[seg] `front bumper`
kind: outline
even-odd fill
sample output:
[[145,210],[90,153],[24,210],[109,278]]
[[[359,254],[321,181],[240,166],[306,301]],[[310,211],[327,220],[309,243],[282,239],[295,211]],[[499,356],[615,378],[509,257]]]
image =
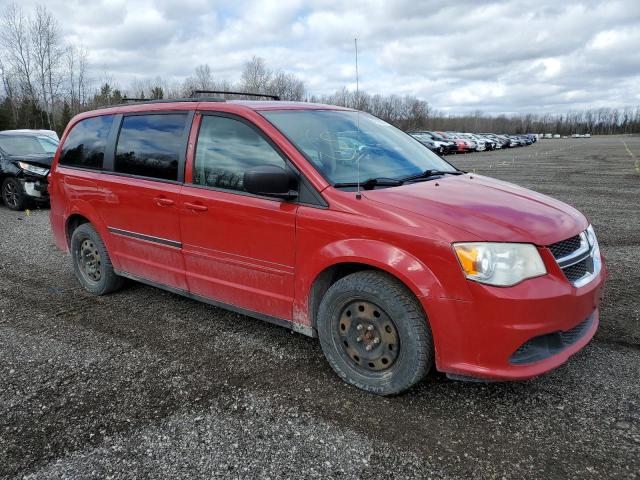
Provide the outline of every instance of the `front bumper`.
[[[494,380],[522,380],[537,376],[553,369],[566,362],[569,357],[581,349],[591,340],[599,325],[599,304],[607,272],[603,261],[602,271],[590,282],[579,289],[570,284],[559,269],[550,272],[544,276],[527,280],[515,286],[506,288],[488,286],[469,281],[472,300],[422,299],[432,328],[436,350],[436,365],[438,370],[457,376]],[[539,350],[536,355],[527,356],[521,353],[531,344]]]
[[34,201],[47,203],[49,201],[48,182],[46,177],[26,176],[26,175],[18,179],[22,183],[24,194]]

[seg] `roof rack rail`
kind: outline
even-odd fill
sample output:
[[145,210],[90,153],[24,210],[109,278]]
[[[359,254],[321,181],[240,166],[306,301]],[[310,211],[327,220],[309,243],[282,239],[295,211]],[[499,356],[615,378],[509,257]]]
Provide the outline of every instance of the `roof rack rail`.
[[281,99],[278,95],[263,94],[244,92],[224,91],[202,90],[194,90],[191,94],[191,98],[195,98],[197,95],[204,94],[212,94],[235,95],[251,96],[255,97],[268,98],[278,101]]
[[99,107],[96,109],[105,109],[120,106],[128,106],[137,103],[152,104],[175,103],[190,102],[194,103],[203,101],[210,102],[225,102],[225,99],[218,97],[205,97],[195,98],[188,97],[184,98],[160,99],[123,98],[123,103],[117,104],[112,104]]
[[163,98],[159,99],[149,98],[139,98],[123,97],[122,101],[126,104],[127,103],[169,103],[190,102],[205,101],[222,102],[226,101],[220,97],[202,97],[196,98],[192,97],[176,98]]

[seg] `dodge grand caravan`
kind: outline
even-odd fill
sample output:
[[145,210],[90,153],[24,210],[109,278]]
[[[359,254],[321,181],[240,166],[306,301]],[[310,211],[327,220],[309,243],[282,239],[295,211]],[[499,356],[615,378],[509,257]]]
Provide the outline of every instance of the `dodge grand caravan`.
[[309,336],[318,336],[329,364],[343,380],[368,391],[387,395],[402,392],[425,376],[432,366],[456,379],[523,380],[556,368],[589,342],[600,323],[598,306],[606,271],[593,228],[580,212],[552,198],[494,179],[460,171],[396,128],[368,114],[336,106],[270,101],[227,101],[210,98],[147,102],[113,107],[79,114],[68,124],[50,173],[51,223],[58,248],[70,251],[75,275],[84,288],[97,296],[118,290],[128,278],[284,326]]

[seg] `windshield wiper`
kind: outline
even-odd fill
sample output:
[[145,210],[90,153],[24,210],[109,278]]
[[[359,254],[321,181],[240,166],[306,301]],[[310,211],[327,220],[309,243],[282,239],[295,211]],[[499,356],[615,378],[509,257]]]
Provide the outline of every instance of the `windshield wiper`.
[[459,170],[447,171],[438,170],[434,169],[428,169],[418,174],[406,177],[401,179],[404,182],[408,182],[418,180],[427,179],[431,177],[444,175],[448,174],[453,175],[461,175],[467,172]]
[[[378,186],[386,187],[399,186],[403,184],[404,180],[382,177],[376,178],[370,178],[361,182],[360,181],[360,186],[362,189],[369,190],[374,188]],[[337,183],[333,185],[335,188],[350,187],[358,187],[358,182],[343,182],[341,183]]]

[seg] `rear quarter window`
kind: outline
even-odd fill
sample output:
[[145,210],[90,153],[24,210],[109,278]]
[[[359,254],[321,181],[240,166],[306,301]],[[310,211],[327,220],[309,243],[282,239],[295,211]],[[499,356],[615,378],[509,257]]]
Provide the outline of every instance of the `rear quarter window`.
[[105,147],[113,119],[112,115],[101,116],[89,118],[82,120],[74,126],[65,141],[60,155],[59,164],[65,166],[70,166],[94,169],[101,169],[103,165]]

